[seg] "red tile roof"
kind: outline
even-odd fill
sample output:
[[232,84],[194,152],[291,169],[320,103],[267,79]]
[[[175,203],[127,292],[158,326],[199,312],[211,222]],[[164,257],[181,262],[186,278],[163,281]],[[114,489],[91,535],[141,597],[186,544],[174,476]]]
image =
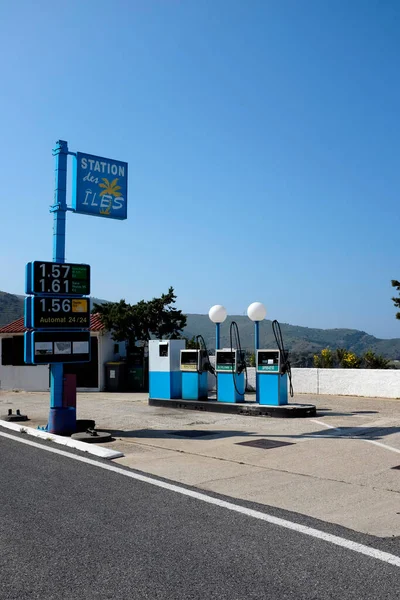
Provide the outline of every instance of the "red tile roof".
[[[5,333],[12,333],[10,334],[19,333],[23,333],[28,330],[24,326],[24,319],[23,317],[11,323],[0,328],[0,334]],[[97,332],[103,331],[104,327],[101,322],[99,314],[92,314],[90,317],[90,331]]]

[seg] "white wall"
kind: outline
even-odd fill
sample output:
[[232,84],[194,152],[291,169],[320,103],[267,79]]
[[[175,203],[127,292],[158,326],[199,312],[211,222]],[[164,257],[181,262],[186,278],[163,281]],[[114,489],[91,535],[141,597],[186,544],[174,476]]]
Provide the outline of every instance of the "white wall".
[[[2,366],[1,351],[2,346],[1,341],[1,337],[14,337],[6,334],[0,337],[0,390],[5,391],[19,390],[28,391],[49,391],[49,369],[48,365],[27,366]],[[103,334],[95,334],[98,338],[98,347],[99,351],[98,356],[98,380],[99,384],[98,388],[78,388],[78,391],[103,391],[105,388],[105,370],[104,363],[114,359],[114,343],[109,333]]]
[[5,334],[0,336],[0,390],[3,391],[17,390],[30,391],[45,391],[49,390],[49,369],[47,365],[27,366],[14,366],[2,365],[2,338],[12,337],[14,336]]
[[293,369],[293,383],[295,392],[301,393],[377,397],[386,398],[400,398],[400,370],[352,369]]
[[[400,398],[400,370],[346,369],[334,369],[292,368],[292,374],[293,386],[295,394],[315,394],[355,396],[390,398]],[[247,368],[248,376],[248,389],[255,390],[255,368]],[[215,390],[215,377],[208,375],[209,391]]]
[[319,394],[319,369],[311,368],[292,368],[292,374],[293,386],[295,393],[300,393]]
[[27,366],[4,366],[0,364],[0,390],[3,391],[19,390],[30,391],[49,391],[49,369],[47,365]]

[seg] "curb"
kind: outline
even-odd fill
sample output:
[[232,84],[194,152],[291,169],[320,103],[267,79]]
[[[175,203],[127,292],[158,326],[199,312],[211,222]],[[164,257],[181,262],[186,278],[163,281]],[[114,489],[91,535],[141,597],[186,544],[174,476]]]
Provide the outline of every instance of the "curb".
[[61,436],[44,431],[25,426],[20,423],[16,423],[0,420],[0,427],[3,427],[19,433],[25,433],[32,436],[49,441],[91,454],[100,458],[111,460],[112,459],[119,458],[124,456],[123,452],[108,449],[96,445],[78,441],[68,437]]
[[216,412],[228,414],[234,414],[265,417],[280,418],[308,418],[316,416],[316,406],[309,404],[266,405],[262,405],[255,402],[237,403],[232,403],[213,401],[181,400],[183,399],[169,399],[149,398],[148,402],[149,406],[162,407],[202,411]]

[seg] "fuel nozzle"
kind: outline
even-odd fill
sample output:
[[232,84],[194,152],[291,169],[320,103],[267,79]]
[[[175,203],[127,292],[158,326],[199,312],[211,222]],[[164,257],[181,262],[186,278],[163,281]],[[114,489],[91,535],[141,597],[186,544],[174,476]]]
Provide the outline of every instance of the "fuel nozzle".
[[204,371],[208,371],[209,372],[213,375],[215,375],[215,369],[211,362],[207,361],[204,365]]
[[241,374],[245,369],[246,367],[245,358],[244,360],[243,356],[238,364],[237,370],[237,374]]
[[281,366],[281,373],[282,375],[286,374],[289,370],[290,368],[289,353],[288,351],[284,351],[282,358],[283,358]]

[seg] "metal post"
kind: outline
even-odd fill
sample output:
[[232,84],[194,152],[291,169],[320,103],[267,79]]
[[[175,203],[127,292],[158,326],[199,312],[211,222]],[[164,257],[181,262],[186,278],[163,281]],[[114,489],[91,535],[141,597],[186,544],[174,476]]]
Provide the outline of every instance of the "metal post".
[[[68,146],[67,142],[61,140],[56,143],[56,148],[52,151],[55,158],[55,181],[54,204],[50,211],[54,213],[53,230],[53,262],[61,263],[65,262],[65,247],[66,225],[67,200],[66,196],[67,178],[67,168]],[[63,364],[50,364],[50,406],[49,429],[52,433],[63,433],[64,428],[63,417],[63,378]],[[56,414],[60,408],[60,415]]]
[[258,348],[259,350],[259,321],[255,321],[254,323],[255,327],[255,353],[256,355]]
[[255,355],[256,377],[256,401],[260,403],[259,384],[259,374],[257,371],[257,351],[259,348],[259,321],[255,321],[254,323],[255,329]]
[[216,323],[216,347],[215,345],[216,350],[220,348],[220,323]]

